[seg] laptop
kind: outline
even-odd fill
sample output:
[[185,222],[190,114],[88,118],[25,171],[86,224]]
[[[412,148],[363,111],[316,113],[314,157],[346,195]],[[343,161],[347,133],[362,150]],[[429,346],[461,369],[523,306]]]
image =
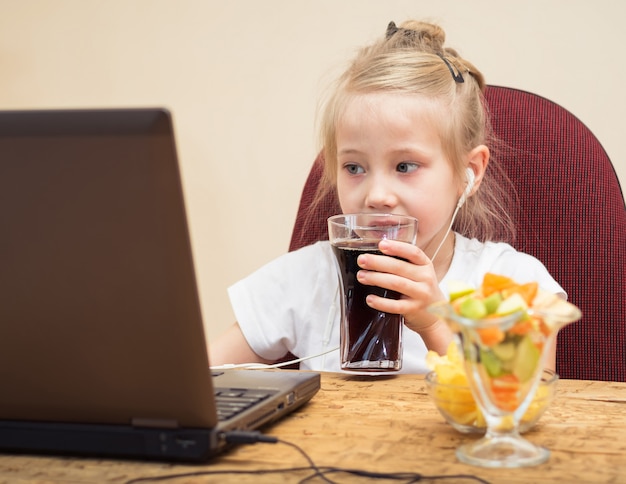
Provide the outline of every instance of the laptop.
[[204,462],[229,448],[225,432],[258,429],[294,411],[314,396],[320,387],[319,373],[284,370],[210,370],[174,138],[172,117],[166,109],[125,109],[0,111],[0,404],[0,452],[38,453],[156,460]]

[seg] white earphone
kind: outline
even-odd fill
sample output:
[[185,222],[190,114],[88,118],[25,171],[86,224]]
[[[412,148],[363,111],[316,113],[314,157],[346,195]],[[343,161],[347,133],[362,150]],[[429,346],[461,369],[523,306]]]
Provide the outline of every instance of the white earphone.
[[431,259],[433,261],[439,252],[447,236],[451,229],[455,219],[458,212],[465,202],[471,193],[473,188],[475,184],[475,175],[469,166],[466,170],[467,183],[466,187],[463,192],[459,199],[451,220],[445,235],[440,243]]
[[457,206],[459,208],[464,204],[471,192],[474,186],[475,182],[475,175],[471,168],[466,168],[467,183],[466,187],[459,200]]

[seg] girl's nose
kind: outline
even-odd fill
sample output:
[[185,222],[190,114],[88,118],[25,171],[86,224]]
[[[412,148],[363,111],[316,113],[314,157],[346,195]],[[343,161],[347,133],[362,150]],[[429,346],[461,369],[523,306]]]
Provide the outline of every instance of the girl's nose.
[[371,185],[368,187],[368,191],[366,197],[366,205],[369,209],[378,210],[390,210],[397,206],[397,197],[389,184],[379,179],[372,181]]

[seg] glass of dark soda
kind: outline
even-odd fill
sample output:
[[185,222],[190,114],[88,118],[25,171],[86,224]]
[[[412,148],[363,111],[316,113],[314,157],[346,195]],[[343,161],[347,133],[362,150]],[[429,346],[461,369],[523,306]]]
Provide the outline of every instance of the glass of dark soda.
[[357,263],[358,255],[365,253],[382,254],[377,246],[382,239],[398,240],[416,244],[418,220],[409,216],[390,214],[374,214],[364,213],[334,215],[328,219],[329,238],[337,263],[341,303],[340,349],[341,369],[350,371],[377,372],[399,371],[402,366],[402,330],[404,322],[402,315],[386,313],[376,310],[366,304],[366,295],[375,294],[382,297],[396,299],[400,297],[397,292],[373,286],[365,286],[357,281],[356,275],[360,268]]

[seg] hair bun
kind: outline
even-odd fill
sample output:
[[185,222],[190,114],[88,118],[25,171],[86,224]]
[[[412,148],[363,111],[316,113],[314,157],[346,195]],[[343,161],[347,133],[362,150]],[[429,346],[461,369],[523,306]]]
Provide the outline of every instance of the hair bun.
[[436,25],[424,22],[412,20],[404,21],[398,28],[392,21],[389,25],[387,31],[387,39],[393,39],[395,44],[409,47],[413,47],[425,52],[430,52],[436,54],[441,54],[444,52],[445,32],[442,28]]
[[419,51],[440,56],[446,63],[451,62],[457,70],[463,74],[468,73],[475,79],[481,91],[484,91],[486,85],[482,73],[471,63],[461,57],[456,50],[450,47],[444,47],[445,43],[445,32],[440,26],[426,22],[414,20],[407,20],[398,27],[394,22],[390,22],[387,28],[386,35],[386,39],[391,48],[406,48],[415,49]]

